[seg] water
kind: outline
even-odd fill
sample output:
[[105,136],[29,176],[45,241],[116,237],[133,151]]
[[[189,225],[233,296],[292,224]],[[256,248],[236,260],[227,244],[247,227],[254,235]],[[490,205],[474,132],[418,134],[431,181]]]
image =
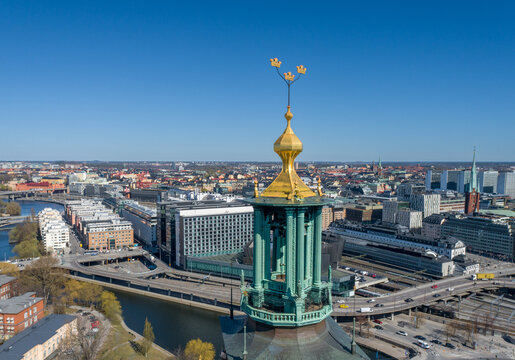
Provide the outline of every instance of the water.
[[[174,303],[126,292],[114,291],[121,305],[124,319],[128,327],[142,334],[144,325],[145,317],[151,322],[155,336],[155,343],[168,350],[173,352],[179,347],[184,348],[189,340],[199,338],[204,341],[211,342],[215,347],[217,355],[223,348],[223,341],[218,318],[218,314],[209,311]],[[393,358],[381,353],[376,354],[375,350],[361,347],[371,359],[389,360]]]
[[145,316],[151,322],[155,336],[155,342],[160,346],[172,352],[173,352],[179,347],[184,348],[189,340],[199,338],[204,341],[212,342],[219,354],[223,346],[223,341],[217,313],[185,305],[165,301],[131,293],[114,291],[122,307],[123,315],[125,321],[128,327],[142,334],[145,320]]
[[[30,216],[33,208],[36,214],[44,208],[49,207],[60,211],[64,211],[64,206],[57,204],[44,202],[30,201],[16,201],[20,204],[21,210],[21,216]],[[16,256],[12,251],[15,245],[13,244],[9,244],[9,238],[8,233],[14,227],[5,227],[0,229],[0,261]]]

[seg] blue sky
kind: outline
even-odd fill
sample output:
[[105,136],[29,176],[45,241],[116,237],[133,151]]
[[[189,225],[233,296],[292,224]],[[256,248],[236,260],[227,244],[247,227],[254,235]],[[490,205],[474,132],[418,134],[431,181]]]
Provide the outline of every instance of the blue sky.
[[470,160],[473,144],[478,146],[478,161],[515,161],[515,2],[444,1],[337,1],[333,2],[227,1],[0,1],[0,159],[93,160],[276,160],[272,145],[285,127],[286,87],[270,67],[269,58],[277,57],[284,62],[280,70],[293,71],[299,63],[308,67],[307,75],[294,85],[292,96],[293,128],[305,145],[299,160],[370,161],[380,156],[386,161]]

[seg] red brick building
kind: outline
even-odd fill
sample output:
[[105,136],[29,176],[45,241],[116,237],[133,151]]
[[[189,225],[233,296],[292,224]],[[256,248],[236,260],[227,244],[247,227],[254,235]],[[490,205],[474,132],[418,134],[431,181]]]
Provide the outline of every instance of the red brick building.
[[39,320],[44,317],[44,311],[43,298],[36,297],[34,292],[28,292],[23,295],[9,298],[4,300],[0,300],[0,337],[7,338],[31,326]]
[[16,185],[16,191],[24,191],[36,189],[46,190],[48,192],[52,192],[53,190],[60,189],[65,189],[65,185],[61,183],[40,182],[38,183],[32,182],[28,182],[26,183],[20,183]]
[[16,279],[17,278],[5,275],[0,275],[0,300],[4,300],[10,298],[14,295],[15,291],[15,287]]

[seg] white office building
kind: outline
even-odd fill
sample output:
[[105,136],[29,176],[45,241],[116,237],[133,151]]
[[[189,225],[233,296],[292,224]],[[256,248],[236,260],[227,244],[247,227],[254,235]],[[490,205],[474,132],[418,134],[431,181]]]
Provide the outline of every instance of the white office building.
[[497,192],[500,194],[504,194],[510,196],[511,198],[515,198],[515,172],[501,172],[498,177]]
[[433,214],[440,214],[440,194],[413,194],[410,199],[411,207],[414,210],[423,211],[423,219]]

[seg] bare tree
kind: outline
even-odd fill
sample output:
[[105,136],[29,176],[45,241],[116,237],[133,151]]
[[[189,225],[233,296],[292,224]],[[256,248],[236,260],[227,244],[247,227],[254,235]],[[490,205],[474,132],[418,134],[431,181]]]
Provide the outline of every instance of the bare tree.
[[490,313],[484,313],[482,317],[482,322],[484,329],[484,335],[486,335],[488,330],[492,329],[494,318]]
[[58,358],[64,360],[96,360],[102,345],[104,336],[106,335],[106,329],[101,325],[95,330],[92,329],[87,317],[78,317],[76,328],[68,332],[64,340],[59,344],[60,352]]
[[422,326],[425,322],[425,314],[417,311],[415,314],[415,318],[414,325],[417,329]]
[[356,319],[359,325],[359,335],[362,336],[362,328],[363,326],[368,324],[368,318],[365,316],[357,316]]

